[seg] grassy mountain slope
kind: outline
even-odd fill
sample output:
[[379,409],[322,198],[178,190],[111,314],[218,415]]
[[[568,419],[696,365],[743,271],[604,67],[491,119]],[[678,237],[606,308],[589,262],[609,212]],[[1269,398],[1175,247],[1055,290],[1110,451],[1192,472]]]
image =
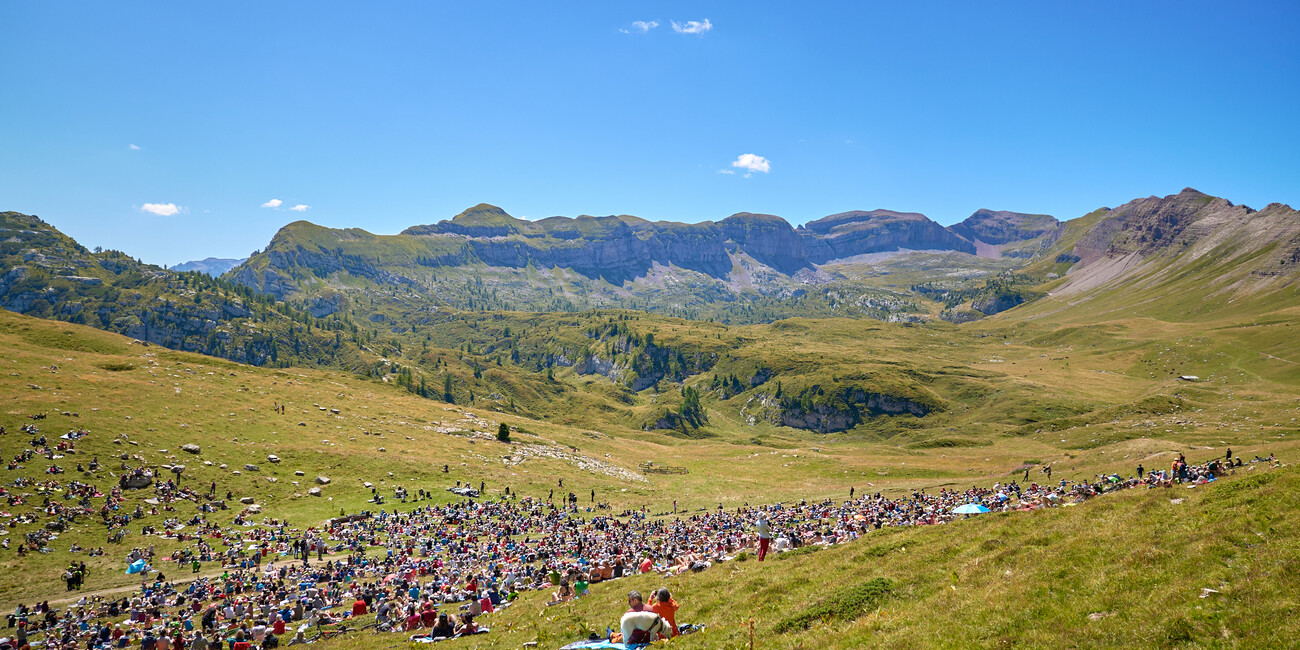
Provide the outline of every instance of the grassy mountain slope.
[[[8,453],[27,443],[17,429],[34,413],[47,436],[82,427],[92,434],[77,443],[78,452],[52,462],[38,457],[4,474],[43,480],[55,461],[70,472],[57,478],[111,485],[121,465],[186,464],[182,482],[253,497],[266,514],[305,527],[337,513],[372,507],[362,483],[429,489],[441,498],[455,481],[487,483],[489,499],[505,487],[543,498],[560,476],[577,493],[595,489],[603,502],[660,512],[676,498],[686,508],[842,497],[848,485],[892,494],[989,484],[1049,462],[1064,479],[1164,465],[1177,450],[1198,461],[1220,454],[1225,443],[1241,456],[1276,454],[1289,462],[1297,450],[1293,376],[1235,373],[1266,367],[1250,347],[1269,340],[1223,328],[1194,339],[1198,327],[1128,331],[1119,326],[1038,330],[1032,324],[985,328],[969,338],[925,341],[938,333],[887,342],[935,374],[939,368],[988,385],[992,393],[944,412],[985,413],[956,428],[925,426],[882,438],[857,433],[824,435],[734,420],[710,405],[716,436],[693,440],[606,427],[573,427],[420,399],[388,382],[319,370],[259,368],[143,344],[91,328],[0,312],[0,344],[7,350],[0,382]],[[1109,646],[1133,643],[1269,646],[1291,633],[1289,592],[1295,589],[1295,471],[1256,469],[1213,486],[1120,493],[1075,508],[978,518],[939,528],[885,531],[846,546],[767,563],[737,562],[667,582],[683,605],[681,619],[710,624],[709,631],[673,644],[724,649],[746,645],[750,617],[763,647],[1068,645]],[[597,587],[576,605],[545,609],[541,592],[526,594],[520,605],[488,619],[493,635],[453,643],[447,647],[515,647],[528,640],[551,648],[612,623],[625,590],[658,586],[663,581],[637,578]],[[52,543],[55,553],[20,558],[0,550],[0,606],[63,595],[47,577],[66,561],[68,545],[104,546],[104,527],[85,519]],[[876,578],[889,579],[889,596],[803,632],[776,633],[777,624]],[[92,589],[129,586],[115,545],[106,557],[90,558]],[[1187,384],[1171,378],[1234,339],[1242,342],[1203,383]],[[865,336],[844,320],[824,335],[829,350]],[[636,476],[643,460],[686,467],[689,474]],[[403,636],[340,640],[337,647],[389,647]],[[106,467],[88,477],[75,473],[74,465],[96,456]],[[332,478],[319,499],[303,495],[317,474]],[[498,421],[512,424],[515,441],[507,446],[493,437]],[[995,415],[1039,418],[1028,425],[978,421]],[[166,555],[177,544],[136,535],[126,545],[153,543]],[[191,514],[184,504],[177,514],[148,515],[131,528]],[[961,348],[979,362],[966,367],[947,357]],[[44,525],[43,519],[9,529],[12,537]],[[785,324],[804,338],[817,322]],[[1104,407],[1080,413],[1077,400],[1086,398]],[[187,442],[203,446],[198,456],[178,451]],[[128,492],[128,509],[146,495]],[[234,517],[234,510],[213,514],[220,522]],[[1205,586],[1220,594],[1198,599]]]

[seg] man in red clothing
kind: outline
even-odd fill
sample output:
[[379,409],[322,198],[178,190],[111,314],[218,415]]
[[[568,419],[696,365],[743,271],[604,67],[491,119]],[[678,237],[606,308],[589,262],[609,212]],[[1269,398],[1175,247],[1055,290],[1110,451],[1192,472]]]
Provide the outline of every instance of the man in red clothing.
[[368,613],[368,609],[364,597],[358,596],[356,600],[352,605],[352,613],[353,617],[356,617],[364,615]]

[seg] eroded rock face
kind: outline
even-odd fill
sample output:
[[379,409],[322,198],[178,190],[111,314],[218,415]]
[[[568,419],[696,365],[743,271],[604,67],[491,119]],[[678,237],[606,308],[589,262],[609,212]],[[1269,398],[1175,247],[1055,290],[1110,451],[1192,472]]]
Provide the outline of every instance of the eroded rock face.
[[809,251],[810,261],[821,264],[832,259],[842,259],[864,254],[902,249],[915,250],[952,250],[974,254],[976,250],[973,244],[918,213],[903,213],[886,210],[845,212],[809,222],[800,233]]
[[[938,249],[975,253],[975,245],[920,214],[884,210],[848,212],[820,219],[797,231],[780,216],[740,213],[717,222],[693,223],[653,222],[627,215],[607,216],[554,217],[532,221],[513,218],[498,207],[480,204],[446,221],[408,228],[398,236],[412,238],[403,245],[415,251],[415,266],[382,262],[382,249],[391,243],[358,229],[329,229],[305,222],[290,224],[275,235],[269,248],[230,273],[229,278],[280,298],[298,290],[297,279],[305,269],[322,279],[344,272],[380,283],[419,287],[417,267],[452,267],[479,263],[506,268],[562,268],[618,285],[647,276],[658,265],[692,270],[723,280],[733,271],[733,253],[744,253],[781,274],[791,275],[830,260],[880,251]],[[334,298],[312,298],[309,307],[318,316],[339,309]]]
[[1048,215],[1031,214],[980,209],[961,222],[949,227],[951,231],[973,242],[978,240],[985,243],[998,245],[1016,241],[1025,241],[1056,233],[1061,225],[1055,218]]
[[840,399],[814,402],[810,400],[789,400],[783,404],[779,413],[779,419],[783,425],[824,433],[842,431],[853,428],[867,418],[879,415],[903,415],[924,416],[932,411],[933,407],[911,399],[890,395],[870,392],[857,388],[845,389]]

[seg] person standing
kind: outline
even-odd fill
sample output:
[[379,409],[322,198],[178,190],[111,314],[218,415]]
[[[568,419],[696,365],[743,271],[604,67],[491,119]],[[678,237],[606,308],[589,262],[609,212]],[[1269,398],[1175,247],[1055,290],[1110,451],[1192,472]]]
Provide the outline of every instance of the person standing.
[[854,497],[855,491],[855,486],[851,486],[850,491],[850,499],[851,501]]
[[1144,468],[1142,464],[1139,464],[1137,468],[1137,475],[1139,480],[1142,480],[1144,477]]
[[759,538],[758,561],[762,562],[767,554],[771,541],[771,528],[764,515],[760,514],[757,522],[756,529]]

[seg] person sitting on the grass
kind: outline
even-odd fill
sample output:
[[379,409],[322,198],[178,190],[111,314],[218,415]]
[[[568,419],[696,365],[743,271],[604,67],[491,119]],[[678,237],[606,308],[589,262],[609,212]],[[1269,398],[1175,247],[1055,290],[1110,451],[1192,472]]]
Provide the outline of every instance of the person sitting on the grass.
[[567,602],[573,600],[575,596],[574,589],[570,586],[568,577],[559,579],[558,589],[554,592],[552,599],[549,604],[553,604]]
[[655,594],[654,601],[651,606],[651,609],[669,623],[670,634],[664,635],[665,637],[678,635],[677,625],[675,619],[675,614],[679,607],[678,603],[672,598],[668,588],[660,588]]
[[461,623],[456,627],[455,636],[468,636],[477,633],[479,627],[474,622],[474,616],[468,613],[461,616]]
[[620,622],[621,641],[628,645],[649,643],[657,638],[658,633],[670,637],[672,632],[667,621],[658,614],[644,605],[640,592],[633,591],[628,594],[629,610],[621,617]]
[[437,623],[432,628],[429,634],[429,638],[449,638],[455,635],[455,627],[449,619],[448,614],[442,612],[438,617]]

